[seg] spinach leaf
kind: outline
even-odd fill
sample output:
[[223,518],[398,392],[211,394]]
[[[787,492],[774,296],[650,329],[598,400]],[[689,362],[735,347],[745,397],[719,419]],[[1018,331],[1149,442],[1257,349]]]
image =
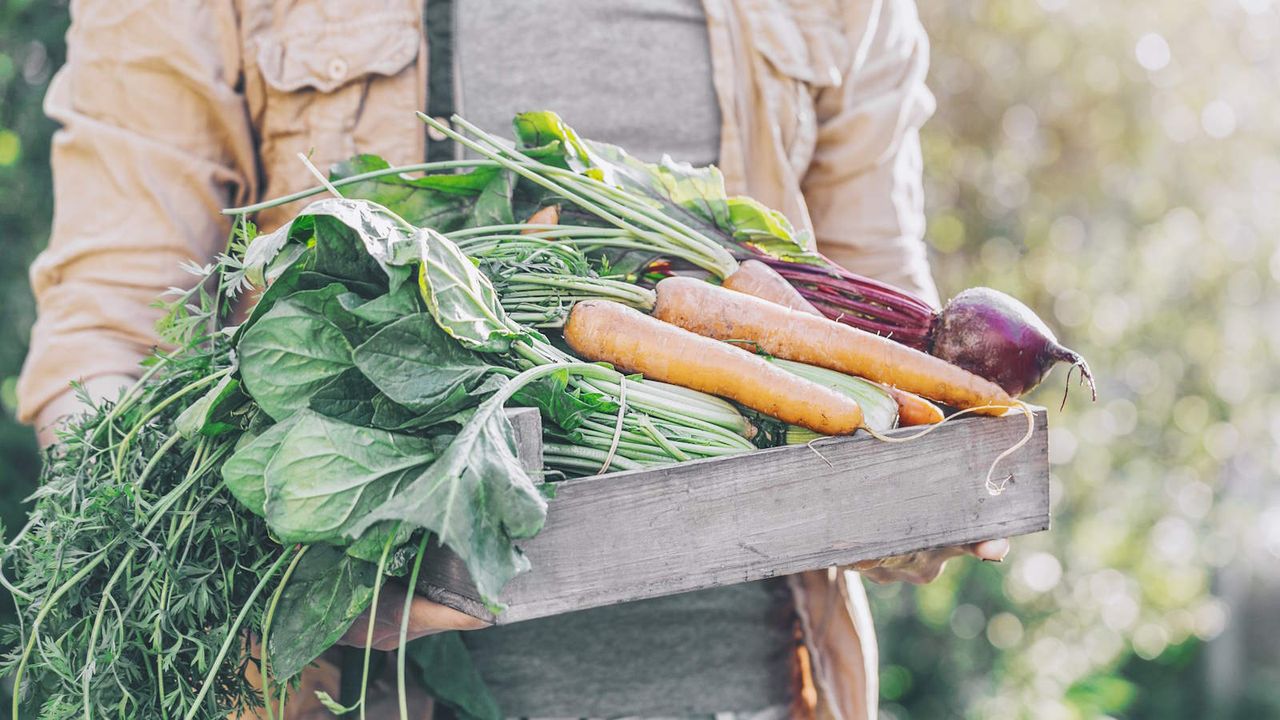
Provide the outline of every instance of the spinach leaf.
[[479,402],[470,395],[492,373],[492,367],[476,354],[464,348],[440,328],[430,315],[423,313],[402,318],[381,329],[355,350],[353,356],[354,363],[369,380],[390,399],[414,412],[442,418]]
[[358,368],[352,367],[333,377],[311,395],[308,406],[314,412],[349,424],[369,426],[373,424],[376,411],[374,398],[380,394],[378,388],[367,379]]
[[369,510],[378,507],[431,464],[436,455],[430,440],[351,425],[303,409],[268,464],[265,472],[266,516],[269,527],[282,542],[342,542],[359,537],[372,523],[362,520]]
[[513,341],[525,335],[508,319],[491,282],[453,242],[432,230],[423,230],[420,236],[421,267],[419,274],[420,291],[430,313],[440,327],[465,347],[475,351],[502,353],[509,351]]
[[238,344],[241,377],[248,392],[264,411],[274,419],[281,420],[298,410],[307,407],[312,393],[352,366],[351,356],[352,348],[343,329],[324,313],[327,297],[335,293],[333,289],[296,293],[279,301],[244,333]]
[[481,595],[491,604],[506,582],[528,567],[528,561],[513,544],[511,539],[531,537],[540,530],[545,520],[546,503],[517,458],[513,429],[503,410],[504,394],[499,392],[481,404],[438,458],[400,488],[397,493],[347,529],[353,535],[381,520],[400,520],[431,531],[463,559]]
[[484,187],[477,198],[474,209],[466,226],[471,227],[510,224],[515,222],[512,206],[515,186],[514,173],[504,169],[498,171]]
[[366,301],[362,298],[353,294],[342,295],[339,299],[344,309],[352,315],[371,325],[381,325],[422,311],[422,304],[416,288],[410,284],[404,284],[395,290]]
[[323,545],[312,545],[299,562],[283,591],[275,613],[267,650],[273,675],[282,678],[294,677],[340,638],[371,602],[376,576],[376,565],[345,555],[339,550]]
[[221,473],[225,484],[233,495],[249,510],[259,516],[265,516],[266,491],[265,486],[266,468],[296,420],[296,415],[284,421],[271,426],[257,436],[246,434],[238,440],[235,452],[222,464]]
[[538,407],[546,420],[550,420],[565,430],[575,430],[592,412],[616,413],[619,406],[612,398],[600,393],[588,392],[579,386],[569,387],[569,372],[556,373],[528,384],[513,395],[511,405]]
[[227,375],[199,399],[183,411],[175,420],[175,430],[184,436],[190,438],[198,434],[213,437],[234,430],[237,426],[231,422],[231,414],[246,403],[248,399],[240,389],[240,382],[231,375]]
[[[466,173],[445,173],[413,177],[400,174],[383,176],[342,186],[340,191],[345,197],[366,199],[380,204],[416,226],[432,228],[440,232],[448,232],[473,224],[480,213],[477,207],[485,193],[506,172],[496,167],[480,167]],[[331,167],[330,180],[337,180],[391,167],[382,157],[367,154],[357,156]],[[508,192],[506,212],[510,213],[510,196]],[[487,202],[497,202],[493,192]],[[493,208],[486,210],[485,215],[492,216]]]
[[492,694],[472,662],[469,652],[457,631],[428,636],[411,642],[406,647],[407,660],[412,664],[415,676],[432,697],[448,706],[460,718],[467,720],[501,720],[504,716]]

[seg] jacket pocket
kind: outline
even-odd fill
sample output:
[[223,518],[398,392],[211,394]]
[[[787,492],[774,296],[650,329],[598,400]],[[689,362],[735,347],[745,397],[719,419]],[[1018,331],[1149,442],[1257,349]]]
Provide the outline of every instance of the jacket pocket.
[[365,110],[370,86],[383,79],[417,71],[413,66],[421,45],[421,22],[416,3],[391,0],[350,5],[320,1],[297,3],[258,39],[255,58],[262,84],[260,111],[255,112],[265,172],[270,176],[281,170],[280,163],[297,165],[296,152],[314,153],[313,162],[321,168],[357,153],[356,129]]

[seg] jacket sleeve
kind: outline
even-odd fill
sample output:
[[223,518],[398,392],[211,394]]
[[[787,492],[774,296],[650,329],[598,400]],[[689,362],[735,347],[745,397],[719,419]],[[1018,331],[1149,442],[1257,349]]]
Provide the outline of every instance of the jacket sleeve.
[[229,225],[218,210],[253,193],[255,159],[247,111],[239,90],[240,67],[236,17],[228,2],[166,2],[162,0],[83,0],[73,3],[66,65],[56,74],[44,103],[47,114],[61,125],[52,143],[55,207],[50,241],[29,272],[38,314],[18,388],[20,418],[30,423],[75,380],[138,374],[138,363],[158,341],[153,327],[161,312],[152,305],[170,287],[191,287],[195,278],[178,268],[183,260],[209,261],[225,246]]
[[922,170],[919,129],[934,111],[934,99],[924,83],[929,63],[929,44],[912,0],[868,0],[843,4],[849,57],[841,84],[819,93],[816,106],[818,131],[814,158],[801,184],[813,222],[818,249],[833,260],[854,271],[894,284],[937,305],[937,291],[930,275],[923,236]]

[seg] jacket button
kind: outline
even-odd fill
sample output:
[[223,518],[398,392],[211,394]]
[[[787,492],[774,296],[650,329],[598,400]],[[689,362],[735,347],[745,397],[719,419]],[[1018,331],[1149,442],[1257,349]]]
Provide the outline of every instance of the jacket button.
[[340,81],[346,77],[348,70],[348,66],[346,61],[340,57],[334,57],[329,61],[328,72],[330,79],[334,81]]
[[[428,126],[427,131],[430,139],[437,142],[446,140],[449,137],[434,126]],[[450,120],[445,117],[434,117],[435,120],[440,123],[447,126],[451,125]]]

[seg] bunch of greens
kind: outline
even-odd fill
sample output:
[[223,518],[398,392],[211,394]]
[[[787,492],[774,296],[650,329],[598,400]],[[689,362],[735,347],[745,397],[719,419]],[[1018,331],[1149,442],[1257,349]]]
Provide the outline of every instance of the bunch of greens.
[[[647,291],[597,274],[578,247],[531,235],[523,242],[494,242],[512,231],[518,200],[512,170],[499,164],[425,181],[484,185],[457,202],[465,220],[439,220],[454,231],[487,227],[460,244],[372,202],[342,199],[319,200],[278,231],[259,236],[241,213],[233,252],[199,271],[202,281],[173,304],[164,329],[173,350],[153,359],[144,378],[114,403],[100,403],[68,426],[47,465],[31,522],[3,552],[4,583],[18,600],[21,618],[11,632],[17,649],[2,665],[17,681],[12,716],[219,718],[285,696],[279,689],[340,637],[375,600],[386,575],[416,577],[430,536],[462,556],[481,594],[492,603],[505,582],[529,565],[512,542],[539,531],[547,502],[517,459],[506,405],[538,406],[546,422],[548,467],[572,475],[750,451],[752,427],[731,405],[702,393],[625,376],[607,367],[579,362],[520,319],[553,327],[577,297],[611,297],[644,306]],[[221,329],[230,300],[248,289],[262,291],[247,321]],[[410,655],[438,658],[456,648],[444,641],[417,652],[401,650],[397,669],[403,687]],[[265,681],[260,691],[244,680],[249,664],[260,664]],[[461,707],[490,707],[471,698],[454,698]]]

